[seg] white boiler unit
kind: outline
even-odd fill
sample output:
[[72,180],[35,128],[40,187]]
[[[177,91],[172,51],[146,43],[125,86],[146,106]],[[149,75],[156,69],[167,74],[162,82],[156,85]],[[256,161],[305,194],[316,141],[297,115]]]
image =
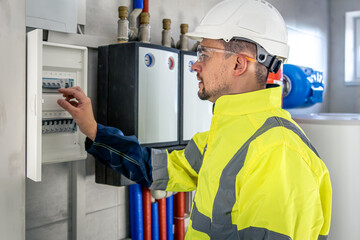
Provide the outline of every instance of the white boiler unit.
[[207,131],[211,128],[210,127],[212,116],[212,108],[213,104],[206,100],[200,100],[198,96],[199,82],[197,79],[196,72],[192,69],[192,65],[197,61],[196,53],[192,52],[182,51],[181,54],[181,85],[182,87],[181,122],[180,140],[181,144],[188,142],[192,138],[195,133]]

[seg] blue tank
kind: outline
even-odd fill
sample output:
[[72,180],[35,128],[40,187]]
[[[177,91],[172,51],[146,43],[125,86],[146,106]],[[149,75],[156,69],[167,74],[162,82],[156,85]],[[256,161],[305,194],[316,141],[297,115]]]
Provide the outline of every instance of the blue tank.
[[316,71],[311,68],[298,66],[290,64],[284,64],[283,69],[283,79],[284,89],[283,104],[283,108],[299,108],[312,106],[316,103],[321,103],[323,100],[324,85],[323,80],[323,72]]

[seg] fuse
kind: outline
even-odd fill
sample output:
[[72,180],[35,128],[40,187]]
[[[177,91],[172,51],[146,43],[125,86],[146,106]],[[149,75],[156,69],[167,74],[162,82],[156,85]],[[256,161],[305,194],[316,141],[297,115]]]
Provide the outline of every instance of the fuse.
[[42,92],[57,92],[57,89],[62,88],[66,88],[75,86],[74,85],[74,79],[72,78],[43,78],[42,81]]
[[73,119],[48,119],[42,121],[42,132],[43,134],[52,133],[56,133],[67,132],[71,133],[72,132],[76,132],[77,128],[76,124]]

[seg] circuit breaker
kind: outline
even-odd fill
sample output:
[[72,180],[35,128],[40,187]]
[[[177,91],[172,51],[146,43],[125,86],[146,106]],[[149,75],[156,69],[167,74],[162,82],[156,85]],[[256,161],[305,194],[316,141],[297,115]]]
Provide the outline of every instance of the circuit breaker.
[[56,100],[63,97],[56,89],[78,86],[86,93],[87,91],[87,48],[83,47],[52,43],[42,41],[42,30],[38,29],[27,33],[27,177],[35,181],[41,181],[41,166],[45,163],[54,163],[86,159],[85,143],[85,137],[79,130],[71,115],[60,107]]
[[200,100],[198,96],[199,87],[198,85],[199,81],[197,79],[196,72],[192,70],[192,66],[197,60],[196,53],[194,52],[182,51],[180,59],[181,59],[181,87],[182,91],[181,98],[181,119],[180,142],[182,144],[186,144],[192,138],[194,134],[210,130],[210,126],[212,117],[212,108],[213,104],[208,101]]

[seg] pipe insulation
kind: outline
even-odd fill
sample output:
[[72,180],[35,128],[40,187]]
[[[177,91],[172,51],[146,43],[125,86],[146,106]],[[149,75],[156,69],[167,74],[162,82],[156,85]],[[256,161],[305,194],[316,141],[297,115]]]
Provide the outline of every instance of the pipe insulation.
[[130,224],[131,236],[132,240],[143,240],[143,218],[142,197],[142,190],[140,185],[139,184],[129,185],[129,190],[130,212]]
[[173,209],[173,196],[169,196],[171,197],[166,198],[166,208],[167,228],[167,240],[173,240],[174,236],[173,235],[173,216],[174,218]]
[[158,202],[159,220],[159,239],[162,240],[166,240],[167,235],[166,232],[167,229],[166,224],[166,218],[167,220],[166,211],[166,200],[167,199],[164,198],[156,200]]
[[133,4],[134,4],[133,8],[136,9],[143,9],[144,7],[143,0],[134,0]]
[[144,12],[149,12],[149,0],[144,0],[144,1],[143,4],[144,2],[143,8],[144,6],[143,11]]
[[185,223],[184,219],[185,211],[185,193],[183,192],[178,192],[174,197],[174,216],[175,232],[174,236],[175,240],[183,240],[185,237]]
[[151,234],[152,240],[159,240],[159,224],[158,207],[158,203],[156,202],[151,204]]
[[143,198],[143,222],[144,236],[144,240],[151,240],[151,194],[149,189],[145,187],[142,188]]

